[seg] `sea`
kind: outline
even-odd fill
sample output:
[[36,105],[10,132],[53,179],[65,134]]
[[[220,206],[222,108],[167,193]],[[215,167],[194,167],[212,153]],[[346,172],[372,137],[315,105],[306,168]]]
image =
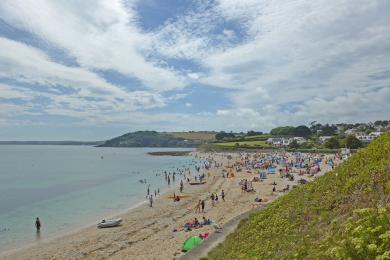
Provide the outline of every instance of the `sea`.
[[[87,146],[48,145],[0,145],[0,252],[19,248],[77,230],[85,226],[97,223],[101,219],[124,212],[145,202],[147,186],[150,185],[151,193],[160,188],[161,193],[171,188],[165,183],[164,171],[172,172],[179,168],[187,167],[192,168],[198,163],[192,156],[151,156],[146,153],[156,151],[179,151],[192,149],[168,148],[106,148]],[[41,219],[42,229],[39,234],[35,232],[35,220],[37,216]],[[146,184],[139,181],[146,179]],[[171,182],[171,186],[177,185]]]

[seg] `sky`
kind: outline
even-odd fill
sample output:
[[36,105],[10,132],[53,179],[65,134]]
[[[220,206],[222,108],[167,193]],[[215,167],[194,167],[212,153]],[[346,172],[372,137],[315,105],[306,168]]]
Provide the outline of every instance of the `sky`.
[[105,140],[130,131],[143,130],[172,131],[206,130],[245,131],[251,130],[268,131],[276,126],[308,124],[313,121],[324,123],[355,122],[366,122],[390,118],[390,1],[386,0],[239,0],[81,0],[1,0],[0,5],[0,140]]

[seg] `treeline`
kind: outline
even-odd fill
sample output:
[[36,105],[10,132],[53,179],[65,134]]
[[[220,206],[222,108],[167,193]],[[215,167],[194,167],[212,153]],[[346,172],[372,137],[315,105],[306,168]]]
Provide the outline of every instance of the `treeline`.
[[312,133],[312,131],[308,127],[304,125],[302,125],[295,127],[291,126],[287,126],[279,127],[272,129],[270,132],[271,135],[280,136],[288,136],[305,137],[305,138],[309,137]]
[[246,134],[243,132],[237,133],[221,131],[216,134],[215,137],[216,140],[222,140],[228,138],[235,138],[241,136],[253,136],[262,135],[263,133],[264,132],[249,130]]

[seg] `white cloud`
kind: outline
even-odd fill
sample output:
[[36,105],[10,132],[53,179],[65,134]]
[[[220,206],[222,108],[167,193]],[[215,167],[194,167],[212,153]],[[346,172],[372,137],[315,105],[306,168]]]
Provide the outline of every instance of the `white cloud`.
[[152,62],[147,61],[143,53],[151,43],[148,34],[142,34],[136,27],[136,15],[132,8],[135,1],[127,1],[125,6],[123,1],[116,0],[88,1],[54,1],[32,0],[28,1],[8,0],[0,2],[0,14],[3,20],[21,29],[26,30],[63,49],[78,61],[80,65],[88,69],[111,69],[140,80],[148,87],[160,90],[184,87],[185,77],[168,68],[163,68]]
[[192,103],[187,102],[186,104],[185,102],[185,106],[188,107],[192,107]]
[[[38,50],[23,44],[0,37],[0,77],[5,78],[12,78],[19,85],[23,86],[27,83],[32,85],[29,89],[1,84],[0,87],[0,97],[7,99],[13,98],[24,99],[29,99],[30,101],[26,106],[33,106],[31,99],[34,97],[47,97],[51,102],[43,108],[42,113],[77,117],[88,120],[92,117],[101,116],[99,117],[107,116],[112,113],[124,113],[146,108],[161,107],[165,105],[165,100],[160,94],[143,91],[130,91],[109,83],[95,74],[85,69],[76,67],[68,67],[51,61],[45,54]],[[70,93],[59,93],[58,86],[67,87]],[[33,84],[38,84],[44,87],[41,90]]]

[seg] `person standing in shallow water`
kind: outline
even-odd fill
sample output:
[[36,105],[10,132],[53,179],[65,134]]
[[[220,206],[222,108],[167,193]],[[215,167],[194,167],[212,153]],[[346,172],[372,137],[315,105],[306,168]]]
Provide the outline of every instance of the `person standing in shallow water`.
[[37,217],[35,222],[35,226],[38,233],[39,232],[41,227],[41,223],[38,217]]

